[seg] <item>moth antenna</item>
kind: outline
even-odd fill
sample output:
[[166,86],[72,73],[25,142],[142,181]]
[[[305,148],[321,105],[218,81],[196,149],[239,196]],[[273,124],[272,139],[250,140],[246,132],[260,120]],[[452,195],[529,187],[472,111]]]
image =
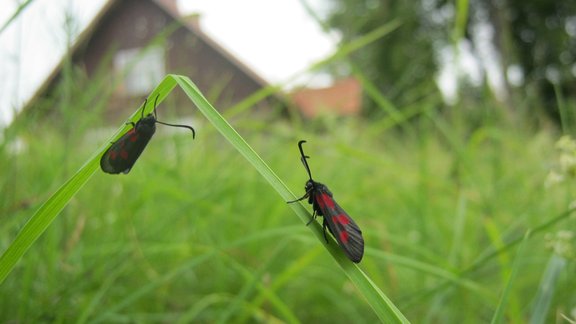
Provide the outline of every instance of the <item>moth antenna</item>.
[[307,162],[307,158],[311,158],[308,156],[306,156],[303,150],[303,146],[302,148],[303,143],[306,143],[306,140],[301,140],[298,142],[298,146],[301,154],[301,161],[303,164],[309,176],[309,179],[312,180],[311,172],[309,166]]
[[146,97],[141,111],[141,119],[144,118],[144,111],[147,103],[147,99]]
[[155,99],[154,104],[153,112],[156,119],[157,119],[157,114],[156,109],[157,105],[157,101],[159,97],[159,94],[158,94]]
[[192,127],[187,125],[173,124],[163,122],[156,120],[156,123],[158,123],[169,126],[175,127],[186,128],[192,131],[193,139],[195,138],[195,131]]
[[159,93],[156,97],[154,107],[154,114],[156,119],[156,123],[158,123],[169,126],[175,127],[186,128],[191,130],[193,135],[193,140],[195,137],[195,130],[191,127],[187,125],[173,124],[168,123],[157,120],[157,114],[156,110],[157,102],[159,95]]

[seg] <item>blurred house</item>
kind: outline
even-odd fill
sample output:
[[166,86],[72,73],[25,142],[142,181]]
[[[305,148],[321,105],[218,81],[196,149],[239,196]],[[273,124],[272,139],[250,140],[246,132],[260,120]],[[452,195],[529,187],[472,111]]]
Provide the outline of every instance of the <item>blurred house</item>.
[[[103,78],[102,85],[111,98],[106,111],[106,116],[112,119],[124,118],[127,113],[131,113],[168,73],[187,75],[217,108],[223,110],[268,85],[263,79],[219,45],[202,31],[198,22],[199,16],[182,17],[178,10],[176,0],[109,0],[103,7],[88,27],[78,36],[69,53],[70,60],[65,59],[54,70],[27,105],[32,106],[36,100],[48,98],[58,92],[55,87],[63,80],[63,70],[68,62],[81,69],[89,80]],[[191,106],[189,101],[180,90],[175,96],[171,95],[166,99],[177,106]],[[277,98],[271,97],[255,106],[263,108],[279,103]]]
[[362,102],[362,91],[361,86],[358,80],[354,78],[347,78],[336,81],[332,86],[324,88],[303,88],[293,91],[290,96],[295,105],[299,108],[305,117],[312,118],[322,114],[347,115],[356,115],[360,114]]

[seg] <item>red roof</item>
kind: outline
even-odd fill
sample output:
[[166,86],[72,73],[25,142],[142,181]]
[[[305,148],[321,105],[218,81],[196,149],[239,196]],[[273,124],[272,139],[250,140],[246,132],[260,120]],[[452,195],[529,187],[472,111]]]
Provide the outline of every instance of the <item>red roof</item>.
[[322,113],[327,113],[339,115],[356,115],[360,112],[362,101],[362,90],[359,81],[354,78],[347,78],[336,81],[332,86],[324,88],[304,88],[294,91],[291,95],[293,101],[306,117],[314,117]]

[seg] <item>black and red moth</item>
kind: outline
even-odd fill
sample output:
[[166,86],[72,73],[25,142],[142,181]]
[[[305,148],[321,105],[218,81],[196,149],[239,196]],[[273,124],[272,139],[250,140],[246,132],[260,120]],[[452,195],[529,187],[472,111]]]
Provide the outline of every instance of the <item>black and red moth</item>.
[[100,162],[101,169],[106,173],[115,174],[123,173],[127,174],[131,169],[145,148],[155,132],[157,123],[169,126],[187,128],[192,131],[193,139],[196,133],[192,127],[185,125],[178,125],[162,122],[157,120],[156,109],[156,105],[159,95],[155,98],[154,107],[154,114],[150,113],[144,118],[144,110],[146,106],[147,98],[144,102],[142,109],[142,116],[136,123],[128,122],[134,127],[126,133],[110,146],[108,150],[102,156]]
[[360,262],[363,256],[364,250],[364,241],[361,231],[356,223],[352,219],[336,202],[327,186],[312,179],[311,172],[307,160],[310,157],[305,155],[302,146],[306,141],[302,140],[297,143],[301,154],[301,160],[309,176],[309,180],[305,183],[305,195],[297,200],[287,202],[290,203],[296,202],[308,198],[308,203],[312,204],[313,208],[313,217],[307,225],[311,222],[318,216],[323,216],[323,225],[324,237],[328,243],[326,235],[326,227],[330,231],[350,260],[356,263]]

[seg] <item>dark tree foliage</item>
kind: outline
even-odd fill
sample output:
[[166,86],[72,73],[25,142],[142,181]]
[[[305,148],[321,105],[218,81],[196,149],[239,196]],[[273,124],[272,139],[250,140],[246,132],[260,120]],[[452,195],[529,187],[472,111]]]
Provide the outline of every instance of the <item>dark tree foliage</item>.
[[[333,0],[329,22],[331,27],[341,32],[345,41],[353,39],[395,18],[402,20],[402,27],[379,41],[359,51],[351,61],[392,100],[409,100],[415,92],[429,87],[437,67],[438,50],[450,44],[457,9],[454,1],[440,0],[403,1],[385,0]],[[507,90],[520,94],[535,90],[541,100],[538,104],[550,109],[549,103],[555,103],[553,84],[564,91],[563,96],[576,96],[576,0],[470,0],[467,26],[462,36],[470,40],[476,50],[474,35],[480,25],[490,25],[494,32],[492,42],[493,46],[500,58],[500,66],[503,73],[512,65],[519,66],[523,74],[523,83],[517,89],[506,83]],[[480,60],[485,59],[478,53],[474,53]]]
[[556,1],[534,0],[527,3],[517,0],[511,0],[512,29],[518,55],[518,59],[525,72],[526,79],[534,83],[534,88],[538,90],[542,101],[548,112],[557,118],[558,110],[555,90],[552,84],[556,84],[562,95],[574,99],[576,95],[576,1]]
[[533,80],[540,80],[548,77],[555,81],[562,81],[573,79],[572,69],[576,61],[576,1],[532,0],[533,1],[509,0],[508,14],[510,18],[513,40],[517,51],[519,63],[523,68],[527,78]]
[[[557,97],[556,90],[560,90],[563,96],[576,97],[576,1],[542,0],[473,0],[474,5],[488,8],[489,13],[487,22],[495,29],[494,44],[502,59],[504,69],[514,64],[520,66],[524,77],[524,83],[519,89],[521,95],[528,92],[536,92],[532,97],[541,99],[536,104],[554,116],[558,116]],[[469,28],[482,21],[471,19],[469,23]]]
[[404,1],[386,0],[339,0],[332,2],[329,25],[341,32],[344,42],[349,42],[370,32],[399,17],[402,25],[396,30],[375,42],[355,52],[350,58],[351,67],[367,78],[387,97],[398,105],[407,104],[428,90],[435,89],[434,76],[437,66],[433,47],[433,43],[437,37],[430,26],[418,1],[408,0]]

